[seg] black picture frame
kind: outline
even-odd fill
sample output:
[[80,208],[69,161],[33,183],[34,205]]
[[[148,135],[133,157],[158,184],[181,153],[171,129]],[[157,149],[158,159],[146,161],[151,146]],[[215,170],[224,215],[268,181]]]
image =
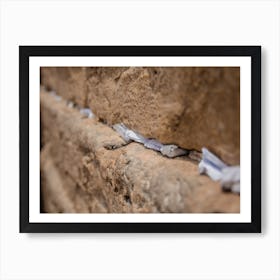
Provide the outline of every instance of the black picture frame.
[[[98,233],[202,233],[211,233],[215,232],[224,233],[257,233],[261,232],[261,46],[19,46],[19,97],[20,103],[19,107],[20,125],[20,225],[21,233]],[[33,223],[29,221],[29,58],[34,56],[247,56],[251,57],[251,223]]]

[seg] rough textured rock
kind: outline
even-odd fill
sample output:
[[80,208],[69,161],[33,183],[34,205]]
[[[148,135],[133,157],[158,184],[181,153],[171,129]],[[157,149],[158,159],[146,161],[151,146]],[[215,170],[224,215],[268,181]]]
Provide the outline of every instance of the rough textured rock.
[[87,103],[86,85],[87,73],[87,68],[83,67],[41,67],[40,71],[41,73],[41,82],[45,85],[47,89],[51,90],[55,90],[57,94],[68,100],[80,105],[81,107],[85,107]]
[[90,193],[83,191],[67,172],[63,172],[58,169],[55,165],[49,152],[50,148],[50,143],[43,148],[41,152],[41,179],[42,177],[41,187],[43,202],[43,211],[50,213],[89,213],[91,212],[106,213],[107,209],[104,204],[102,199],[100,197]]
[[170,159],[164,157],[155,151],[149,150],[136,143],[125,144],[118,134],[108,126],[101,123],[94,119],[83,118],[76,109],[67,107],[63,100],[58,101],[49,94],[41,92],[41,111],[42,141],[43,147],[41,154],[42,187],[44,203],[48,212],[96,212],[125,213],[148,213],[152,212],[171,213],[187,213],[240,212],[240,197],[234,194],[222,192],[220,186],[207,177],[198,174],[197,162],[185,157]]
[[41,68],[42,84],[57,91],[61,95],[76,102],[80,105],[90,107],[99,118],[109,124],[114,124],[120,122],[148,137],[155,138],[163,143],[172,143],[186,149],[200,150],[204,146],[216,154],[229,164],[239,164],[240,142],[240,103],[239,82],[240,72],[238,67],[128,67],[90,67],[86,68]]

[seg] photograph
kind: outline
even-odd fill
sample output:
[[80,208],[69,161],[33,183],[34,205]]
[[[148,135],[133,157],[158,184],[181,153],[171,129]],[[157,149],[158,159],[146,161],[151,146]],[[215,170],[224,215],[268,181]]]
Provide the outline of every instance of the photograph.
[[20,149],[21,155],[20,170],[21,174],[20,195],[20,232],[257,232],[261,231],[260,214],[260,81],[260,62],[261,48],[257,46],[20,46]]
[[59,280],[142,280],[146,279],[163,280],[280,280],[280,200],[280,159],[279,155],[280,127],[277,122],[280,118],[280,55],[280,1],[271,0],[217,1],[170,0],[132,1],[80,1],[74,0],[52,1],[0,0],[0,65],[0,127],[1,131],[0,214],[0,279]]
[[40,81],[41,185],[41,211],[48,213],[240,213],[240,67],[40,67]]

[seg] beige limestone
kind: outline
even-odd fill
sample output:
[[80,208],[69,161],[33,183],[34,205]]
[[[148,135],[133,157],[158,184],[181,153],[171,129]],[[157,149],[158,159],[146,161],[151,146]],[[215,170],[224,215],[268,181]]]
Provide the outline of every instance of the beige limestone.
[[185,156],[173,159],[169,159],[154,151],[146,149],[142,145],[135,143],[126,144],[113,129],[93,119],[83,118],[76,109],[68,107],[63,100],[58,101],[45,92],[41,92],[41,117],[42,139],[43,148],[41,152],[42,191],[47,211],[52,212],[85,212],[98,213],[102,212],[115,213],[214,213],[218,212],[233,213],[240,211],[240,196],[222,191],[218,183],[214,182],[206,176],[199,175],[196,162]]
[[81,106],[90,107],[100,120],[111,125],[120,122],[148,137],[155,138],[165,144],[176,144],[182,148],[200,151],[202,147],[206,147],[229,164],[239,164],[240,150],[240,71],[238,67],[96,67],[86,68],[41,68],[42,77],[41,82],[48,88],[56,90],[58,94],[77,103]]

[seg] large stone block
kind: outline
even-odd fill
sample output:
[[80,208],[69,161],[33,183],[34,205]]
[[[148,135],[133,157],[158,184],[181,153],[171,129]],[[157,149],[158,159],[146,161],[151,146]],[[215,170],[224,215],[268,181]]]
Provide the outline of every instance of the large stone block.
[[86,86],[87,88],[86,81],[87,77],[86,73],[87,69],[84,67],[41,67],[40,71],[41,75],[41,83],[49,90],[54,90],[59,95],[66,99],[75,103],[82,107],[86,106],[87,102],[87,93]]
[[93,119],[83,118],[76,109],[69,108],[63,100],[58,101],[49,94],[41,92],[41,115],[43,148],[41,156],[41,169],[43,175],[42,188],[49,202],[45,202],[51,212],[88,212],[131,213],[208,213],[223,212],[227,213],[240,212],[240,199],[238,195],[222,192],[219,184],[204,176],[199,175],[197,163],[186,156],[174,159],[170,159],[137,143],[126,144],[113,129]]
[[[42,84],[58,91],[58,93],[64,96],[70,85],[71,96],[76,96],[75,100],[78,104],[88,106],[104,122],[110,124],[122,122],[130,128],[142,133],[146,137],[155,138],[165,144],[172,143],[186,149],[191,149],[200,151],[202,147],[206,147],[220,157],[229,164],[239,164],[240,147],[240,70],[236,67],[122,67],[91,67],[66,70],[72,73],[70,78],[65,78],[65,68],[42,68]],[[82,72],[85,78],[81,78],[80,74],[74,74]],[[58,80],[46,83],[51,79]],[[71,86],[76,83],[81,86]]]

